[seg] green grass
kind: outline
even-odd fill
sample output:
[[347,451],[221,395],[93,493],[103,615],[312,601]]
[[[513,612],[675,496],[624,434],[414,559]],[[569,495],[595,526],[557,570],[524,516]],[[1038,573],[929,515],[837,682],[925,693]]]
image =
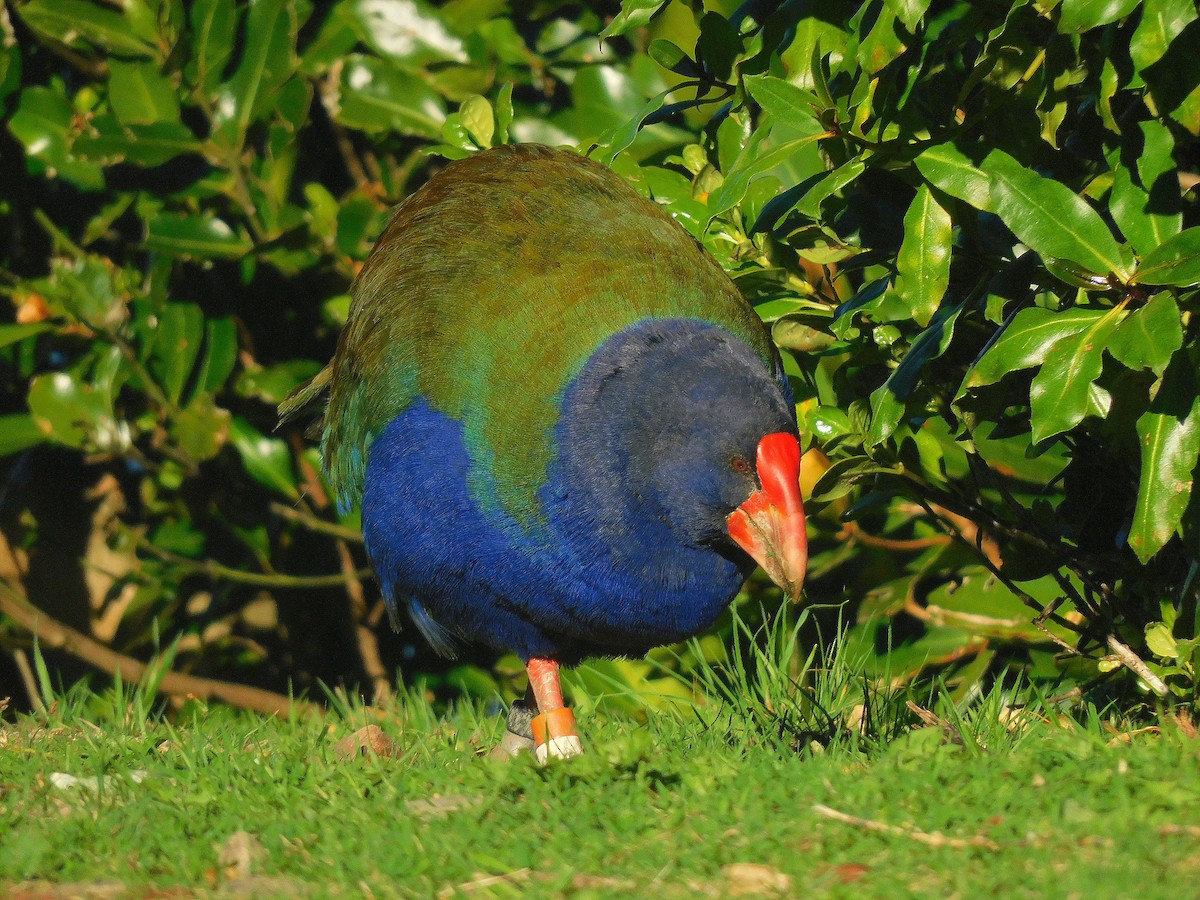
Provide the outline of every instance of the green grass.
[[[1092,709],[1079,721],[1019,714],[1023,728],[1006,727],[1003,691],[952,709],[945,695],[935,704],[943,724],[901,729],[901,698],[876,698],[867,719],[893,727],[887,741],[859,735],[843,715],[824,736],[825,749],[796,729],[765,727],[772,719],[727,705],[652,717],[646,723],[596,713],[581,721],[590,755],[540,769],[527,759],[495,763],[480,754],[498,738],[502,722],[466,704],[438,717],[424,700],[410,695],[380,710],[345,707],[321,721],[279,721],[214,709],[186,708],[169,724],[150,714],[141,691],[94,698],[72,690],[48,715],[23,717],[0,731],[0,895],[143,896],[183,887],[183,895],[234,892],[247,896],[617,895],[728,896],[750,888],[755,874],[793,896],[1184,896],[1200,874],[1200,744],[1172,719],[1156,730],[1118,733]],[[399,757],[339,758],[333,745],[367,722],[377,724],[403,751]],[[93,786],[55,787],[53,772],[98,779]],[[239,830],[254,835],[239,865],[229,841]],[[841,821],[819,806],[856,819]]]

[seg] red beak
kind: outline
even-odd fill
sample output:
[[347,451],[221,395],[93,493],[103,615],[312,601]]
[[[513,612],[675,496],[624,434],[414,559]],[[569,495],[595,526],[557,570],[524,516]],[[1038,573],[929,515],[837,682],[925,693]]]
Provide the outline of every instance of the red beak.
[[799,601],[807,564],[807,533],[799,485],[800,453],[799,442],[794,435],[782,432],[764,436],[757,447],[756,466],[762,489],[754,493],[727,518],[728,533],[795,602]]

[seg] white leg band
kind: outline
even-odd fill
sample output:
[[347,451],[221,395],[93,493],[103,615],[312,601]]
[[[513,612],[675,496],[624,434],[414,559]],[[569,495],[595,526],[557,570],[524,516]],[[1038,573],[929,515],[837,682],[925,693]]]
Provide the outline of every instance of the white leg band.
[[580,738],[575,735],[551,738],[546,744],[536,747],[536,758],[539,763],[545,763],[550,757],[563,759],[582,754],[583,748]]

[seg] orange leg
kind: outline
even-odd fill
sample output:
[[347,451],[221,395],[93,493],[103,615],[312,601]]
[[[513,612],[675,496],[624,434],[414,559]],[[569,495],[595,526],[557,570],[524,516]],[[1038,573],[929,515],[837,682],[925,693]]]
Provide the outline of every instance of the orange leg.
[[575,726],[574,714],[565,707],[559,677],[559,664],[555,661],[536,657],[530,659],[526,665],[530,686],[540,714],[532,720],[536,756],[540,762],[545,762],[549,757],[564,758],[580,754],[584,751]]

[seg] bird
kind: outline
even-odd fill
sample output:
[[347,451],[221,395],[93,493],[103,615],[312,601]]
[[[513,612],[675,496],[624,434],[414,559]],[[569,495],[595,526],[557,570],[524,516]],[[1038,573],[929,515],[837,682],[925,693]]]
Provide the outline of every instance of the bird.
[[525,697],[511,705],[502,753],[532,748],[540,762],[584,752],[573,713],[564,703],[559,671],[590,656],[633,657],[709,630],[757,565],[793,599],[800,597],[807,560],[806,524],[799,486],[800,446],[792,388],[765,326],[722,267],[670,214],[609,168],[572,150],[523,143],[499,146],[447,164],[398,205],[352,284],[349,314],[330,363],[280,405],[281,422],[328,392],[320,429],[323,470],[341,509],[359,505],[366,551],[397,631],[403,608],[434,649],[447,657],[479,644],[520,655],[530,680]]

